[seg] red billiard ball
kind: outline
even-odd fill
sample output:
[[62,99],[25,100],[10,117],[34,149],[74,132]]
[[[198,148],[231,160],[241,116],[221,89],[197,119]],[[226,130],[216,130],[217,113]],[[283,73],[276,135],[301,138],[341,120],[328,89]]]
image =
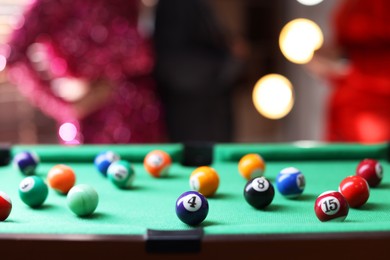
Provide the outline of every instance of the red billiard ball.
[[314,210],[317,217],[321,222],[334,221],[344,221],[348,214],[349,210],[349,206],[347,201],[341,193],[337,191],[328,191],[323,193],[318,196],[315,202]]
[[350,207],[355,208],[356,208],[360,207],[366,203],[369,197],[370,193],[369,186],[366,180],[363,178],[359,176],[348,176],[342,180],[339,186],[339,192],[344,196],[348,203]]
[[0,221],[3,221],[7,219],[10,214],[12,207],[12,203],[10,197],[4,192],[0,191]]
[[171,156],[166,152],[161,150],[153,150],[146,155],[144,159],[144,167],[147,172],[152,176],[158,178],[160,177],[164,177],[168,175],[170,166],[171,166],[172,162]]
[[381,164],[376,160],[367,158],[367,159],[362,160],[358,165],[356,169],[356,175],[359,176],[363,177],[368,183],[370,187],[375,187],[379,185],[383,177],[383,168]]

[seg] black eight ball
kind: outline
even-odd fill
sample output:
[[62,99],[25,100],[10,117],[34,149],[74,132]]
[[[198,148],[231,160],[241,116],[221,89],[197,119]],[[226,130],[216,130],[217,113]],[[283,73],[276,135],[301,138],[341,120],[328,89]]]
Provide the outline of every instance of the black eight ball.
[[246,201],[253,207],[257,209],[262,209],[268,206],[272,201],[274,197],[275,193],[274,188],[271,182],[264,177],[257,177],[248,181],[245,186],[244,191],[244,196]]

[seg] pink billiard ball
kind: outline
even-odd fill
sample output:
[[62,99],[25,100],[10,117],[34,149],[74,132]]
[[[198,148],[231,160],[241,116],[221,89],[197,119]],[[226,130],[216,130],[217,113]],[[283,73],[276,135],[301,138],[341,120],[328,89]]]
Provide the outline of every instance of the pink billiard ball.
[[382,166],[377,160],[368,158],[361,161],[358,165],[356,169],[356,175],[359,176],[363,177],[368,183],[370,187],[375,187],[379,185],[383,177],[383,168]]
[[349,206],[347,201],[341,193],[337,191],[328,191],[323,193],[318,196],[315,202],[314,210],[317,217],[321,222],[333,221],[337,221],[341,222],[344,221],[348,214],[349,210]]
[[4,192],[0,191],[0,221],[3,221],[7,219],[10,214],[12,207],[12,203],[9,196]]
[[348,176],[342,180],[339,186],[339,192],[344,196],[348,203],[351,208],[356,208],[360,207],[366,203],[369,197],[370,193],[369,185],[365,179],[359,176]]

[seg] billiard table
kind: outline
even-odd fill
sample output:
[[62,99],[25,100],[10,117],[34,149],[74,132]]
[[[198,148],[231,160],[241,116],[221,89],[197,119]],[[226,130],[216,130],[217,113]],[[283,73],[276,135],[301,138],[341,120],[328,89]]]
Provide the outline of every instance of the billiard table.
[[[221,258],[232,258],[236,256],[260,259],[264,257],[298,259],[361,259],[365,257],[374,259],[389,258],[390,247],[390,149],[388,143],[371,144],[294,142],[290,143],[163,144],[105,145],[82,145],[74,146],[50,145],[16,145],[1,148],[0,189],[10,195],[13,205],[12,212],[6,221],[0,223],[0,253],[7,256],[30,256],[26,259],[39,258],[46,255],[57,258],[98,259],[141,259],[166,257],[170,259]],[[76,171],[76,184],[91,184],[99,194],[99,204],[93,215],[84,218],[78,217],[69,210],[66,203],[66,196],[50,189],[48,198],[40,208],[33,209],[23,204],[18,195],[18,185],[25,176],[11,163],[15,154],[23,150],[35,151],[41,160],[35,174],[45,177],[49,169],[57,164],[67,164]],[[349,213],[344,222],[322,222],[317,219],[314,210],[314,202],[318,195],[327,190],[336,190],[343,177],[354,174],[357,164],[364,158],[378,159],[384,168],[384,178],[379,186],[371,189],[368,202],[359,209],[350,208]],[[263,210],[254,209],[244,200],[243,191],[246,181],[238,172],[238,160],[247,153],[259,153],[266,162],[265,175],[273,184],[280,169],[292,166],[300,169],[305,176],[306,186],[302,195],[295,199],[284,198],[275,188],[275,197],[271,204]],[[200,165],[209,165],[216,169],[220,177],[220,185],[215,196],[209,198],[209,214],[203,223],[194,227],[182,223],[175,214],[175,203],[180,194],[189,190],[189,174]],[[93,162],[96,155],[103,150],[112,150],[133,164],[136,174],[132,188],[124,190],[116,187],[96,169]],[[148,152],[157,149],[165,150],[171,155],[173,162],[168,177],[156,178],[148,174],[143,167],[143,160]]]

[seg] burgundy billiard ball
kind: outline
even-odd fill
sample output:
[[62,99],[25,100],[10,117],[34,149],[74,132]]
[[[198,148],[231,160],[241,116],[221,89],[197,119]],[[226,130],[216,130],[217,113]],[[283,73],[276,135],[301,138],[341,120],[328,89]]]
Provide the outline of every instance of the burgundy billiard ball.
[[272,184],[269,180],[264,177],[255,177],[247,182],[244,188],[244,197],[248,204],[257,209],[263,209],[269,205],[273,200],[275,193],[274,188]]
[[379,185],[383,177],[383,168],[382,166],[377,160],[368,158],[363,160],[362,160],[358,165],[356,169],[356,175],[359,176],[363,177],[368,183],[370,187],[375,187]]
[[176,212],[177,216],[182,222],[187,224],[191,226],[196,226],[203,222],[208,215],[209,207],[208,201],[205,196],[200,193],[196,191],[188,191],[181,194],[176,201]]
[[10,198],[5,192],[1,191],[0,191],[0,221],[3,221],[7,219],[10,214],[12,207],[12,203]]
[[347,201],[341,193],[337,191],[326,191],[318,196],[315,202],[314,210],[317,217],[321,222],[333,221],[337,221],[341,222],[344,221],[348,214],[349,210],[349,206]]
[[342,180],[339,186],[339,192],[344,196],[348,203],[351,208],[358,208],[365,204],[367,201],[369,197],[370,193],[370,189],[368,184],[366,180],[363,178],[359,176],[348,176]]

